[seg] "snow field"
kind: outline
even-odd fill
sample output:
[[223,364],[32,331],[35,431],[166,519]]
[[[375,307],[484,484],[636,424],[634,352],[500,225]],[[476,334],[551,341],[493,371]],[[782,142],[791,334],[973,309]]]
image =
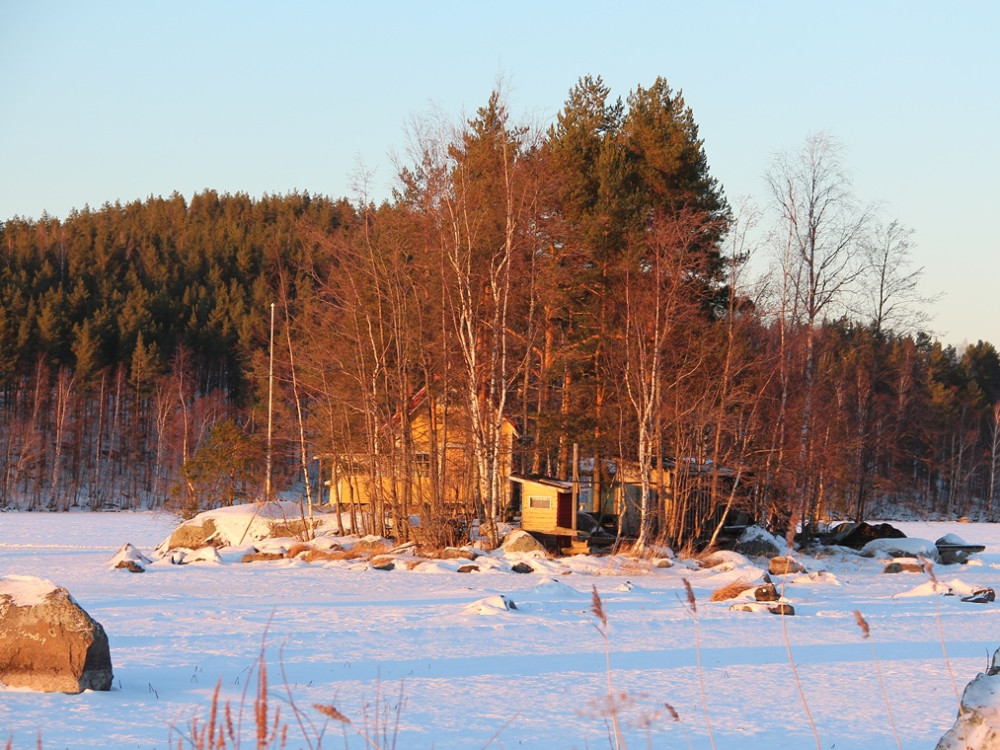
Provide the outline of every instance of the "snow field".
[[[1000,644],[1000,604],[971,604],[933,591],[925,574],[882,575],[886,560],[837,551],[822,557],[798,556],[811,574],[786,576],[783,595],[796,609],[795,617],[730,611],[731,602],[709,602],[712,591],[739,579],[757,585],[766,562],[733,557],[719,568],[703,569],[687,559],[663,569],[625,558],[574,558],[532,562],[543,571],[523,576],[509,572],[510,563],[497,555],[483,571],[459,575],[452,560],[423,564],[412,570],[375,571],[357,560],[307,564],[298,560],[239,564],[224,552],[223,562],[174,565],[160,559],[141,575],[108,568],[108,560],[127,541],[148,555],[177,525],[177,518],[161,513],[0,514],[0,575],[36,576],[65,587],[109,634],[116,681],[111,693],[43,694],[0,688],[0,744],[11,736],[13,748],[33,748],[40,730],[44,748],[167,748],[196,715],[206,719],[214,685],[221,680],[222,698],[238,705],[246,692],[246,711],[251,709],[257,659],[265,637],[272,703],[291,721],[285,682],[297,707],[321,725],[312,703],[332,704],[360,725],[403,699],[397,748],[557,748],[608,748],[606,648],[590,606],[595,585],[607,612],[613,687],[625,693],[622,711],[630,747],[709,747],[709,730],[717,748],[816,747],[789,659],[789,650],[823,748],[895,748],[889,709],[904,748],[930,748],[954,721],[961,691]],[[950,532],[988,548],[968,564],[935,567],[936,578],[958,590],[994,586],[1000,579],[1000,527],[994,525],[896,523],[910,536],[933,540]],[[329,723],[322,746],[343,748],[345,726]],[[683,580],[689,580],[698,602],[695,616],[686,604]],[[872,637],[865,641],[853,615],[855,608],[867,619]],[[347,728],[347,746],[360,749],[365,743]],[[513,600],[516,611],[496,606],[498,594]],[[293,730],[289,747],[308,746]]]

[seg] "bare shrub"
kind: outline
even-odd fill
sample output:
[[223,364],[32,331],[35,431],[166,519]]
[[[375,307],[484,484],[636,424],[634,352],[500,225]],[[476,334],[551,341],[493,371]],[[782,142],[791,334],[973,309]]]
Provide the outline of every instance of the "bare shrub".
[[740,579],[732,582],[713,591],[710,598],[711,602],[727,601],[735,598],[752,586],[744,579]]

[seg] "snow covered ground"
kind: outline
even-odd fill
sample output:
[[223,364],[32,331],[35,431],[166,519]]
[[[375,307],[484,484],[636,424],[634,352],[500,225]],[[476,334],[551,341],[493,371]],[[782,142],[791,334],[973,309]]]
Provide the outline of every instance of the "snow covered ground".
[[[631,748],[809,748],[818,746],[840,750],[898,747],[893,725],[903,748],[931,748],[954,721],[960,694],[1000,644],[1000,603],[975,604],[934,592],[926,573],[881,574],[886,562],[843,552],[799,559],[811,574],[788,576],[784,592],[796,616],[730,611],[731,602],[710,602],[711,591],[739,579],[758,584],[766,561],[738,558],[709,570],[683,559],[666,569],[620,557],[530,561],[539,571],[525,575],[510,572],[515,559],[489,558],[473,573],[456,573],[461,561],[444,561],[380,572],[357,560],[329,562],[276,561],[240,564],[236,553],[223,553],[222,562],[179,565],[157,560],[143,575],[111,569],[107,562],[126,541],[148,554],[177,526],[176,517],[157,513],[0,514],[0,575],[35,575],[65,587],[109,634],[115,677],[112,692],[72,695],[36,693],[0,688],[0,747],[10,737],[14,748],[33,748],[40,732],[44,748],[167,748],[183,738],[193,716],[207,717],[213,689],[221,679],[223,698],[238,706],[250,681],[245,707],[251,708],[258,654],[265,639],[273,705],[291,720],[286,684],[297,706],[320,728],[324,720],[312,704],[332,704],[359,726],[392,716],[402,693],[396,748],[609,748],[605,645],[590,603],[595,585],[607,613],[612,686],[626,695],[622,716]],[[935,566],[936,579],[960,593],[1000,583],[1000,525],[900,522],[907,535],[933,541],[949,532],[987,548],[965,565]],[[365,742],[347,726],[330,722],[322,746],[360,748]],[[288,747],[310,747],[293,721]],[[686,603],[685,578],[696,596],[696,617]],[[872,637],[865,641],[853,611],[865,617]],[[505,610],[500,599],[481,600],[500,594],[514,601],[517,610]]]

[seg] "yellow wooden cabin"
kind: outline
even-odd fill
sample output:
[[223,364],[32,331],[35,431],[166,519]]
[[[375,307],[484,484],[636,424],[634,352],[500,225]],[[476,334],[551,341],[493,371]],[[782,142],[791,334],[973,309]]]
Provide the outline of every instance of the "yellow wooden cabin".
[[[394,450],[382,455],[355,454],[344,458],[334,472],[330,486],[329,502],[332,506],[339,500],[342,505],[368,510],[377,498],[407,498],[411,512],[438,501],[450,506],[471,508],[478,493],[473,437],[467,410],[462,406],[428,398],[423,388],[410,402],[409,426],[411,459],[406,469],[399,437],[395,440]],[[505,478],[510,473],[513,445],[518,433],[513,423],[505,419],[501,424],[499,474]]]

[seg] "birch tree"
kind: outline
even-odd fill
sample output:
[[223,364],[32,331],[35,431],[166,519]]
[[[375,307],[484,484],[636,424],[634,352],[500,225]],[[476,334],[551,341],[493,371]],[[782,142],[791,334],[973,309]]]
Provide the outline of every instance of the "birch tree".
[[818,326],[826,315],[847,302],[846,296],[861,271],[855,261],[856,251],[871,218],[872,209],[860,206],[854,196],[851,181],[843,163],[841,146],[828,135],[820,133],[809,137],[803,147],[793,153],[776,156],[768,170],[767,178],[779,218],[778,236],[784,238],[783,267],[784,286],[793,296],[794,328],[803,332],[803,398],[798,445],[798,506],[805,525],[815,520],[821,500],[816,479],[814,407],[816,372],[815,340]]
[[460,355],[464,407],[468,410],[480,501],[484,518],[487,542],[493,547],[499,543],[497,524],[506,479],[501,462],[503,425],[508,416],[508,396],[514,379],[523,366],[526,349],[515,353],[509,331],[512,306],[525,298],[514,289],[518,263],[536,195],[530,168],[528,130],[512,126],[499,92],[495,92],[454,142],[449,152],[453,164],[451,185],[444,202],[444,253],[449,273],[448,285],[451,290],[449,315]]

